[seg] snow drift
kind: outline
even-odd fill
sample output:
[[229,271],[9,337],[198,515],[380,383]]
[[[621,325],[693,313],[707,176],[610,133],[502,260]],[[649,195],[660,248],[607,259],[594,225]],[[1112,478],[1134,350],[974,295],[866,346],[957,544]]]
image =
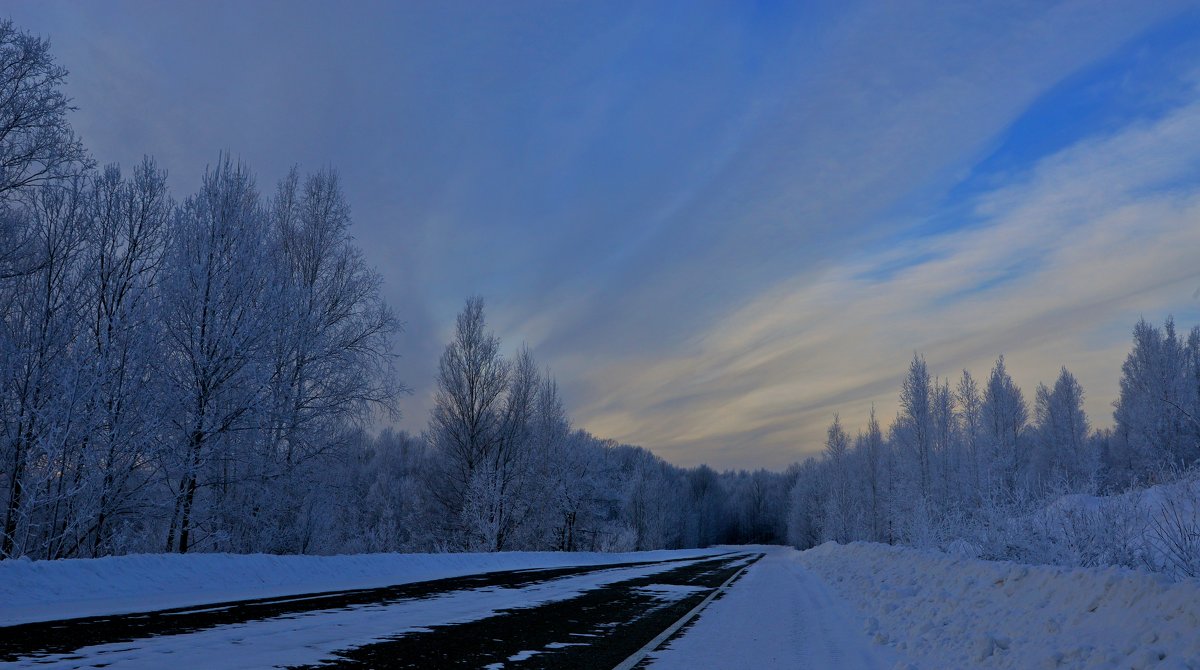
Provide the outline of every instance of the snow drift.
[[825,544],[797,555],[797,560],[824,579],[865,616],[865,628],[877,643],[891,646],[922,668],[1053,668],[1060,667],[1135,668],[1200,668],[1200,579],[1175,580],[1119,568],[1091,569],[1025,565],[952,556],[942,553],[867,543]]

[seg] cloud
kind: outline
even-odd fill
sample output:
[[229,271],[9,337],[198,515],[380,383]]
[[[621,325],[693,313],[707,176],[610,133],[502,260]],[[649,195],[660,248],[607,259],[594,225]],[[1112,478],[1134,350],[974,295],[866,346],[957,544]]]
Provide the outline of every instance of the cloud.
[[[1037,381],[1052,381],[1061,364],[1073,370],[1088,391],[1087,410],[1096,424],[1107,425],[1132,324],[1141,316],[1157,319],[1186,307],[1200,277],[1195,251],[1200,248],[1200,130],[1200,98],[1154,122],[1139,123],[1110,136],[1087,140],[1045,159],[1015,181],[973,200],[975,226],[922,238],[897,240],[895,249],[850,255],[815,276],[781,282],[745,307],[731,311],[714,326],[686,341],[674,355],[605,366],[593,386],[611,390],[581,409],[587,426],[596,433],[653,444],[661,455],[677,462],[739,466],[747,451],[776,468],[821,448],[824,427],[838,411],[849,427],[863,425],[872,402],[884,419],[894,415],[900,379],[914,350],[924,353],[937,374],[954,377],[965,367],[984,377],[996,355],[1005,353],[1010,369],[1029,398]],[[896,270],[898,256],[912,260]]]
[[695,328],[706,328],[721,314],[777,281],[814,271],[886,231],[888,215],[898,211],[921,213],[986,151],[995,138],[1041,94],[1064,77],[1099,58],[1170,12],[1152,13],[1117,2],[1104,13],[1076,3],[1049,5],[977,4],[961,11],[947,10],[944,3],[857,6],[811,32],[798,29],[774,51],[777,65],[746,93],[742,124],[727,136],[695,137],[713,163],[677,188],[671,180],[656,183],[657,200],[648,200],[632,217],[656,233],[649,236],[621,221],[615,228],[623,262],[605,266],[600,276],[586,270],[607,249],[590,249],[574,274],[554,273],[554,287],[535,292],[534,308],[545,322],[546,294],[571,305],[553,316],[554,327],[537,340],[540,348],[554,354],[585,349],[623,355],[670,349]]

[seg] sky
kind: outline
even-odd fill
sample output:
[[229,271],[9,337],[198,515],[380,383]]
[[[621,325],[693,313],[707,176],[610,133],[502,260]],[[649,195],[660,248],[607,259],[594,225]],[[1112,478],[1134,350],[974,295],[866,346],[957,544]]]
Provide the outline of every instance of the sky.
[[932,373],[955,380],[965,368],[984,379],[999,354],[1029,399],[1065,365],[1081,380],[1091,422],[1107,427],[1134,323],[1173,316],[1182,329],[1200,324],[1200,5],[1173,1],[763,2],[60,2],[8,2],[0,11],[24,29],[51,39],[56,59],[69,70],[74,126],[99,162],[131,166],[147,153],[168,169],[176,198],[196,190],[205,167],[226,150],[250,165],[267,193],[291,166],[338,169],[354,215],[354,235],[384,279],[384,294],[406,328],[396,341],[398,376],[414,393],[402,400],[399,427],[419,433],[429,416],[438,358],[467,296],[484,296],[489,322],[510,352],[524,342],[556,378],[576,425],[602,437],[646,447],[677,465],[777,469],[819,451],[835,413],[852,432],[864,426],[873,405],[885,426],[895,415],[900,382],[914,353],[925,355]]

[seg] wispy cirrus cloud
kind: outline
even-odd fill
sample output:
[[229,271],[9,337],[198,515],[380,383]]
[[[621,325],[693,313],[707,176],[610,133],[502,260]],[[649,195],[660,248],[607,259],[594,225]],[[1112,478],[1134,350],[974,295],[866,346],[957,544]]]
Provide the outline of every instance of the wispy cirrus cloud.
[[583,408],[589,427],[601,434],[648,436],[669,459],[734,465],[751,444],[766,462],[778,467],[821,447],[823,429],[837,411],[851,426],[864,424],[871,403],[885,420],[895,413],[898,383],[914,350],[925,353],[937,374],[954,377],[964,368],[984,377],[996,355],[1005,353],[1011,370],[1029,397],[1038,381],[1051,382],[1061,364],[1076,372],[1088,393],[1087,408],[1096,423],[1107,425],[1131,325],[1141,316],[1158,319],[1173,310],[1182,320],[1200,318],[1200,303],[1193,295],[1200,283],[1200,162],[1200,96],[1155,121],[1138,123],[1112,135],[1084,141],[1037,163],[1024,175],[973,200],[973,226],[913,239],[873,252],[850,254],[813,277],[781,282],[743,308],[731,311],[714,327],[692,337],[671,357],[606,367],[598,386],[618,390]]

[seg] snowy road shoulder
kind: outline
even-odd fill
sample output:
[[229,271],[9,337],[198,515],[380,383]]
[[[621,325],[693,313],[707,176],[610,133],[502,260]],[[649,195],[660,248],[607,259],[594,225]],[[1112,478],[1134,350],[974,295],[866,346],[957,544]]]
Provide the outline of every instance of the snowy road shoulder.
[[650,667],[687,669],[700,667],[741,668],[825,668],[868,669],[893,667],[896,658],[890,650],[873,645],[869,637],[862,633],[861,619],[819,579],[807,571],[796,561],[796,550],[779,547],[749,547],[766,553],[722,595],[707,606],[692,624],[650,656]]

